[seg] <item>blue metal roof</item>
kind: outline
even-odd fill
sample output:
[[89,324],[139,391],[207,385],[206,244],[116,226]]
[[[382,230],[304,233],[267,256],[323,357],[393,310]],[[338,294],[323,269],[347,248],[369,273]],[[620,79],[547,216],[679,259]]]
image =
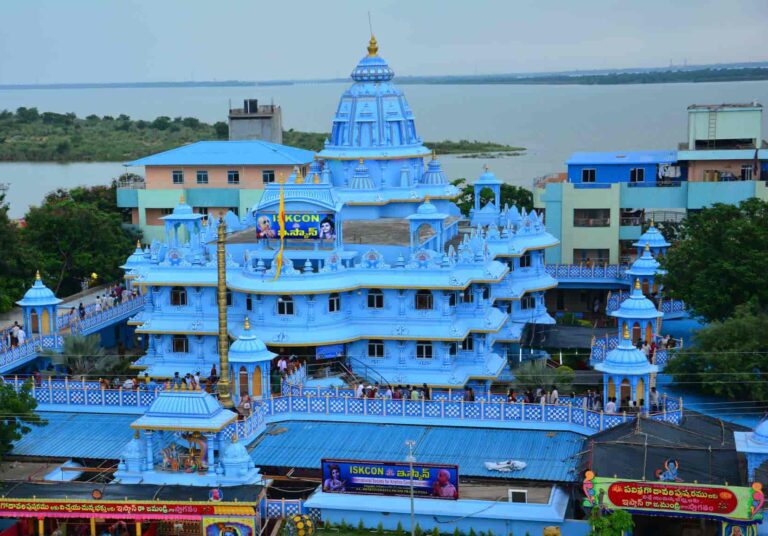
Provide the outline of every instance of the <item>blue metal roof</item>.
[[634,152],[577,152],[572,154],[570,158],[566,161],[566,165],[583,165],[614,164],[618,165],[625,164],[645,164],[672,163],[678,161],[678,155],[677,151],[636,151]]
[[44,426],[31,426],[31,431],[14,444],[13,454],[21,456],[38,456],[67,458],[118,459],[122,450],[133,436],[133,431],[130,427],[131,422],[136,419],[136,415],[50,412],[38,412],[40,416],[49,423]]
[[183,146],[125,163],[124,166],[205,165],[295,165],[306,164],[314,160],[314,152],[288,146],[257,140],[243,140],[241,141],[202,141]]
[[[377,424],[301,422],[294,421],[273,424],[256,442],[250,455],[257,466],[275,466],[319,469],[321,458],[339,458],[390,461],[404,460],[406,453],[405,441],[411,439],[416,441],[415,455],[420,462],[452,464],[458,465],[460,474],[465,476],[538,480],[557,482],[577,481],[577,455],[583,447],[584,437],[572,432],[562,432]],[[524,470],[505,473],[487,470],[483,463],[487,461],[501,461],[511,459],[523,461],[528,464]]]

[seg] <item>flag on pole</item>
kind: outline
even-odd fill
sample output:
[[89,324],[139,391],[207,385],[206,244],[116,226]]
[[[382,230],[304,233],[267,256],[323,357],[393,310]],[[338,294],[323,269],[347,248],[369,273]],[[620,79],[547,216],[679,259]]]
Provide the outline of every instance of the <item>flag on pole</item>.
[[278,217],[280,245],[275,261],[276,268],[274,280],[278,279],[282,270],[285,235],[285,202],[284,185],[281,181],[280,186],[279,204]]

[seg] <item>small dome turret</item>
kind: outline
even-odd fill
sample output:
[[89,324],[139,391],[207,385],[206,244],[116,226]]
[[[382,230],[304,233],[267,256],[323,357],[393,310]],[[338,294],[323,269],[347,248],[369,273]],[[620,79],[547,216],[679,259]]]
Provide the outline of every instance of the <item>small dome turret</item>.
[[435,151],[432,151],[432,159],[428,164],[427,169],[422,178],[422,183],[429,185],[441,185],[447,183],[446,177],[437,158]]
[[263,341],[257,337],[252,331],[249,319],[246,316],[243,330],[235,341],[231,345],[229,351],[229,359],[231,363],[239,363],[265,361],[270,361],[276,354],[269,351]]
[[63,301],[57,298],[51,289],[48,288],[41,280],[40,272],[37,270],[33,286],[27,290],[22,299],[16,302],[19,306],[32,306],[53,305],[61,303]]
[[351,183],[351,187],[355,189],[368,190],[375,188],[370,176],[369,171],[363,159],[360,159],[358,165],[355,169]]
[[636,279],[632,291],[627,299],[623,301],[618,309],[610,313],[610,315],[618,318],[637,319],[659,318],[664,315],[656,308],[654,303],[643,295],[639,279]]
[[594,366],[596,370],[613,374],[625,374],[640,375],[658,372],[658,367],[651,364],[645,354],[631,343],[629,328],[625,323],[620,342],[618,346],[607,353],[604,361]]
[[430,201],[427,197],[424,202],[419,206],[417,210],[417,214],[424,215],[431,215],[438,214],[438,209]]
[[633,245],[639,248],[644,248],[647,244],[652,251],[663,251],[671,245],[665,238],[655,225],[653,219],[649,227]]

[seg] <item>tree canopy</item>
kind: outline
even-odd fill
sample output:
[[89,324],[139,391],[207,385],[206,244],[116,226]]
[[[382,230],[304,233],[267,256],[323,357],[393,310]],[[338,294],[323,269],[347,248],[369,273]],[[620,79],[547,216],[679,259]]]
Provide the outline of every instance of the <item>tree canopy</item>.
[[[533,208],[533,195],[531,191],[525,188],[507,184],[502,184],[500,194],[500,208],[503,208],[505,204],[510,206],[516,205],[518,209],[524,208],[529,211]],[[474,189],[473,185],[467,183],[465,177],[452,181],[452,184],[460,189],[461,193],[455,202],[460,209],[463,215],[468,216],[474,205]],[[481,206],[495,199],[489,188],[480,191],[481,199]]]
[[5,193],[0,190],[0,250],[2,254],[0,258],[0,304],[0,311],[7,311],[13,306],[13,302],[21,297],[31,279],[31,275],[28,271],[26,262],[28,256],[21,239],[20,230],[16,224],[8,218],[8,206],[5,200]]
[[109,211],[100,208],[101,197],[97,194],[92,195],[81,192],[70,195],[61,195],[60,191],[48,196],[41,207],[31,207],[25,218],[26,224],[22,236],[28,247],[34,250],[38,268],[54,282],[51,286],[55,293],[66,295],[78,292],[81,288],[81,281],[94,272],[98,274],[101,280],[108,281],[119,279],[122,275],[120,267],[134,249],[137,234],[123,227],[121,218],[117,210]]
[[722,321],[714,321],[694,334],[693,344],[671,359],[664,371],[671,374],[676,382],[683,386],[724,399],[735,399],[755,401],[768,401],[768,317],[768,313],[756,305],[754,299],[751,303],[737,307],[733,317]]
[[708,321],[723,320],[733,315],[737,306],[754,299],[756,304],[764,309],[768,306],[768,285],[764,284],[766,267],[768,267],[768,203],[755,197],[742,202],[738,205],[720,204],[689,214],[681,225],[679,240],[662,261],[662,265],[668,272],[663,278],[664,283],[674,296],[683,299],[695,314]]
[[31,430],[30,425],[40,426],[47,423],[34,410],[38,404],[31,394],[31,381],[25,382],[18,393],[17,393],[12,385],[0,380],[0,411],[3,415],[0,419],[0,458],[6,455],[12,451],[13,442],[20,440],[22,436]]

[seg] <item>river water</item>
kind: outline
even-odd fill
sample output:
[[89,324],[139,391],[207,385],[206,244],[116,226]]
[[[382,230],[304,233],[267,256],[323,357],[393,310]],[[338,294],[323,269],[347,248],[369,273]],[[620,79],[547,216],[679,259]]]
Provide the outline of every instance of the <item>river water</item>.
[[[573,151],[591,151],[674,149],[686,139],[687,119],[686,107],[690,104],[757,101],[768,104],[768,81],[727,83],[596,86],[452,85],[401,85],[416,116],[417,130],[425,140],[461,139],[494,141],[528,148],[524,156],[487,160],[474,158],[440,157],[450,178],[479,176],[485,163],[501,178],[510,183],[530,187],[533,177],[564,169],[564,162]],[[127,114],[135,119],[152,119],[157,116],[192,116],[208,122],[225,121],[230,101],[239,107],[243,98],[258,98],[263,103],[273,102],[282,106],[284,127],[308,131],[328,131],[339,97],[348,84],[330,83],[259,87],[87,89],[49,90],[0,90],[0,109],[15,109],[20,106],[37,107],[40,111],[75,112],[78,116]],[[12,217],[21,217],[29,205],[39,203],[45,193],[58,187],[104,184],[124,170],[119,163],[34,164],[29,163],[0,163],[0,182],[9,184],[8,198]]]

